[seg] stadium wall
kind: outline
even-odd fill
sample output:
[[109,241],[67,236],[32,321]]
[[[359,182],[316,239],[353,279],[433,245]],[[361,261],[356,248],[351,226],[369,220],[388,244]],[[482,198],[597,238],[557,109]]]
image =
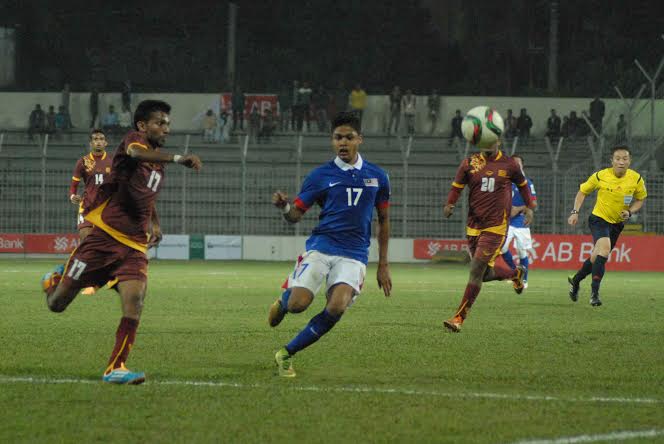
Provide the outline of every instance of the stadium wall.
[[[456,109],[463,112],[477,105],[489,105],[495,107],[504,117],[507,109],[512,109],[517,117],[521,108],[526,108],[533,121],[532,134],[539,135],[544,133],[547,119],[553,107],[557,110],[559,116],[568,115],[570,111],[576,111],[580,118],[581,111],[588,110],[591,98],[494,97],[452,96],[441,96],[441,108],[437,127],[439,132],[446,135],[450,133],[450,122]],[[172,129],[176,131],[189,131],[199,129],[201,116],[209,108],[217,108],[221,94],[148,93],[132,94],[132,104],[148,98],[157,98],[168,101],[173,107],[172,118]],[[51,104],[57,109],[61,102],[61,94],[57,92],[2,92],[0,96],[0,103],[8,104],[0,108],[0,129],[15,129],[26,128],[30,112],[34,109],[35,104],[39,103],[46,112]],[[371,95],[368,99],[368,106],[364,116],[364,131],[370,133],[380,133],[385,132],[389,118],[389,100],[387,95]],[[73,124],[78,128],[87,128],[89,121],[89,93],[74,93],[70,97],[70,112]],[[635,107],[635,114],[632,126],[634,136],[650,135],[650,108],[647,100],[641,100]],[[603,99],[606,106],[604,125],[605,131],[610,134],[615,133],[617,118],[622,113],[627,114],[626,105],[619,99]],[[430,125],[426,106],[427,96],[417,96],[416,132],[421,133],[428,133]],[[117,93],[102,93],[99,97],[100,119],[112,104],[119,113],[121,106],[121,94]],[[656,116],[664,116],[664,100],[656,100]],[[656,121],[656,135],[664,135],[664,125],[661,118]]]

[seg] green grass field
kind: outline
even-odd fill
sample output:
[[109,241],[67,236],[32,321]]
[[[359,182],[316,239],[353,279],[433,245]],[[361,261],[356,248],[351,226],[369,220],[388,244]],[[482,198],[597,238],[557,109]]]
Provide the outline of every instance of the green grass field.
[[321,295],[306,313],[288,316],[277,329],[268,328],[266,314],[292,264],[248,262],[152,262],[148,295],[138,336],[127,366],[147,373],[148,381],[140,386],[107,386],[100,382],[120,315],[118,297],[106,289],[93,296],[79,296],[64,314],[49,313],[39,286],[39,277],[56,263],[43,260],[1,260],[0,265],[0,301],[5,313],[0,324],[0,442],[187,442],[375,442],[506,443],[537,440],[552,442],[563,437],[607,435],[609,442],[622,440],[618,432],[636,432],[634,442],[664,442],[664,315],[661,274],[607,272],[602,291],[603,306],[595,309],[588,304],[589,282],[585,280],[579,303],[569,302],[564,272],[531,270],[530,289],[518,297],[505,282],[486,283],[460,335],[444,332],[441,322],[455,311],[467,279],[467,268],[456,265],[392,265],[394,295],[386,300],[376,287],[374,266],[370,266],[364,292],[331,333],[295,357],[296,379],[276,378],[272,355],[324,307]]

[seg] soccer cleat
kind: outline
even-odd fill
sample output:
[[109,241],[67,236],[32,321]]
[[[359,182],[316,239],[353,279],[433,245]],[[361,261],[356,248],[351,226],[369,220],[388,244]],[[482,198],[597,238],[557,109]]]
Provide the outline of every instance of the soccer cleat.
[[600,300],[599,295],[598,293],[594,293],[591,295],[590,304],[592,306],[600,306],[602,305],[602,301]]
[[275,353],[275,360],[278,370],[279,376],[291,378],[296,376],[295,372],[292,365],[292,357],[284,347]]
[[525,279],[523,282],[523,286],[525,290],[526,289],[528,288],[528,283]]
[[269,325],[272,327],[279,325],[284,318],[287,312],[284,308],[283,310],[281,299],[277,299],[270,307],[268,318]]
[[524,286],[524,280],[523,280],[525,273],[526,269],[522,265],[518,265],[516,268],[517,275],[512,280],[514,289],[517,294],[521,294],[523,291],[525,287]]
[[569,293],[568,293],[570,298],[573,302],[577,302],[578,300],[579,284],[574,282],[573,276],[568,276],[568,282],[570,285]]
[[103,374],[102,378],[103,382],[115,384],[126,385],[126,384],[133,385],[137,385],[143,383],[145,380],[145,372],[133,372],[127,369],[123,363],[120,367],[115,369],[109,370]]
[[42,288],[45,293],[50,294],[54,291],[57,286],[62,278],[64,271],[64,265],[58,265],[52,271],[47,273],[42,277],[41,282]]
[[448,329],[451,332],[456,333],[460,332],[463,321],[463,319],[459,316],[455,316],[454,318],[446,320],[443,323],[444,327]]
[[81,294],[86,295],[94,295],[96,292],[96,288],[94,287],[88,287],[84,289],[83,290]]

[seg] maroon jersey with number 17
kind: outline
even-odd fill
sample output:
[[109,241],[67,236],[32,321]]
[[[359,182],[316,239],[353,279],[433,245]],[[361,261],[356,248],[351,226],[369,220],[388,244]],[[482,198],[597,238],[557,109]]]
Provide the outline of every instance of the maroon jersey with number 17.
[[143,252],[147,252],[148,232],[153,210],[159,192],[164,182],[164,165],[159,163],[151,163],[139,161],[129,156],[127,152],[128,147],[133,147],[144,150],[159,150],[151,145],[145,136],[135,131],[130,131],[124,138],[115,152],[112,169],[113,175],[114,190],[109,199],[89,214],[86,219],[106,232],[119,242]]
[[506,235],[511,208],[512,196],[511,182],[515,182],[521,191],[525,187],[528,199],[523,198],[528,206],[530,201],[527,181],[515,160],[505,155],[501,150],[494,155],[486,157],[481,153],[474,154],[468,158],[464,159],[458,169],[453,183],[454,187],[462,189],[468,184],[469,190],[469,206],[467,226],[467,235],[476,236],[485,231]]

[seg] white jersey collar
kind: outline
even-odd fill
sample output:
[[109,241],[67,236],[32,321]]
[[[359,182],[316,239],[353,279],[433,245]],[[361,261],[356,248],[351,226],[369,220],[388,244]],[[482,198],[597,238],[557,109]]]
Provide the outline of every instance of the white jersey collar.
[[361,170],[363,165],[363,160],[360,154],[358,152],[358,158],[357,162],[353,165],[351,165],[345,162],[338,157],[339,156],[335,157],[334,162],[338,167],[344,171],[346,171],[354,169]]

